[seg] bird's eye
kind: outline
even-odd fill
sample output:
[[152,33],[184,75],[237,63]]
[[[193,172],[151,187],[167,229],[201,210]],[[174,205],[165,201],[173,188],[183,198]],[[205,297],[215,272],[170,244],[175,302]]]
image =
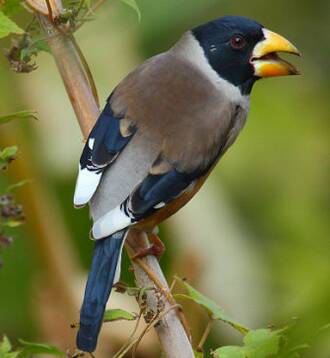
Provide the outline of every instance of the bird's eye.
[[245,47],[246,43],[246,39],[241,35],[235,35],[231,38],[230,43],[232,47],[232,48],[237,49],[241,49]]

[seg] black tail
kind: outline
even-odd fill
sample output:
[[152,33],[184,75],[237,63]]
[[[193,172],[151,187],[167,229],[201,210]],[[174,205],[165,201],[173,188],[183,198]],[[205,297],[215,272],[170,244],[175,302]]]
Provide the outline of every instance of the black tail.
[[112,288],[118,261],[121,253],[123,241],[127,230],[125,229],[114,234],[104,239],[97,241],[95,246],[93,259],[86,286],[84,298],[80,313],[80,325],[76,341],[78,349],[88,352],[93,352],[96,348],[98,336],[102,325],[105,308],[107,302]]

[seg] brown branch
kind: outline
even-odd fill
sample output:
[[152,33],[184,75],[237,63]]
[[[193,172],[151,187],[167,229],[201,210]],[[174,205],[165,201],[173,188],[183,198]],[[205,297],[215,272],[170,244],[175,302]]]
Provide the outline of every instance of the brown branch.
[[[84,137],[86,138],[91,130],[96,120],[99,113],[99,109],[91,88],[91,84],[85,71],[83,61],[77,48],[77,44],[73,43],[73,35],[68,35],[58,31],[54,25],[48,20],[47,16],[38,15],[39,22],[47,38],[48,43],[54,58],[75,112]],[[133,261],[134,272],[137,282],[140,287],[158,287],[166,296],[161,298],[164,305],[165,314],[155,328],[158,334],[163,350],[168,358],[193,358],[194,356],[190,341],[187,336],[180,320],[176,312],[171,309],[173,297],[169,302],[168,297],[172,297],[167,283],[158,262],[157,258],[153,256],[148,256],[135,262]],[[148,247],[149,243],[147,238],[134,230],[130,232],[127,242],[126,248],[133,247],[142,249]],[[147,300],[148,310],[156,312],[160,299],[157,290],[147,291]]]

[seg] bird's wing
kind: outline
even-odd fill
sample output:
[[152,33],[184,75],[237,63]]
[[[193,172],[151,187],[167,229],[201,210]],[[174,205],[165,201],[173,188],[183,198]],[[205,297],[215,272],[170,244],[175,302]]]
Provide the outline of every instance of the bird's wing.
[[[184,154],[178,161],[176,157],[172,157],[163,150],[151,165],[149,170],[145,171],[143,179],[135,186],[121,203],[97,219],[93,226],[92,234],[95,239],[99,239],[105,237],[147,218],[159,210],[166,209],[166,206],[186,192],[186,191],[193,190],[199,179],[206,175],[222,153],[227,141],[230,130],[228,129],[225,136],[226,140],[218,142],[217,149],[209,148],[214,154],[206,159],[207,154],[198,158],[191,156],[194,154],[187,147]],[[183,161],[190,157],[189,164]],[[198,133],[195,139],[198,140]]]
[[[138,221],[165,206],[193,185],[197,179],[206,173],[225,147],[232,127],[235,107],[220,90],[190,63],[166,52],[150,60],[126,77],[115,90],[106,108],[109,119],[100,118],[90,137],[95,139],[86,150],[88,155],[83,154],[82,158],[87,158],[82,163],[77,185],[79,196],[84,199],[79,202],[87,202],[91,197],[91,211],[94,222],[93,233],[95,238],[105,237]],[[85,168],[84,174],[96,173],[97,177],[88,183],[81,174]],[[86,162],[93,164],[87,168]],[[110,128],[111,120],[114,124]],[[106,124],[102,125],[103,119]]]
[[127,123],[125,119],[119,116],[115,116],[108,100],[106,105],[99,117],[87,140],[80,159],[79,170],[74,197],[74,206],[80,207],[88,203],[95,192],[105,169],[113,163],[123,149],[131,139],[135,132],[134,126]]
[[93,231],[93,238],[102,238],[146,218],[158,210],[162,209],[169,203],[194,186],[198,179],[205,175],[226,148],[234,123],[235,106],[196,70],[178,61],[171,61],[171,65],[158,62],[153,72],[152,65],[122,83],[116,90],[111,100],[114,113],[123,113],[136,124],[136,133],[115,162],[106,172],[91,204],[94,222]]

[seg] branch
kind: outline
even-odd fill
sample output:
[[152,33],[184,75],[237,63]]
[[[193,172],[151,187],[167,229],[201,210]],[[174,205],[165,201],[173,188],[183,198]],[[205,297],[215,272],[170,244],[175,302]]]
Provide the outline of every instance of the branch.
[[[73,107],[84,137],[86,138],[91,130],[99,114],[99,109],[92,91],[88,75],[84,69],[85,62],[81,58],[81,52],[78,48],[72,34],[67,34],[57,29],[49,20],[47,16],[39,14],[38,17],[40,24],[46,36],[49,45]],[[158,334],[162,348],[168,358],[190,358],[194,357],[190,341],[176,312],[169,308],[174,305],[169,302],[168,297],[171,296],[169,288],[158,262],[157,258],[153,256],[149,256],[139,260],[143,265],[133,261],[134,272],[137,282],[140,287],[156,287],[161,285],[162,299],[165,311],[169,311],[160,321],[155,328]],[[126,248],[138,250],[148,247],[149,243],[146,236],[134,230],[128,236]],[[160,296],[153,290],[147,293],[147,298],[148,310],[156,312],[160,301]]]

